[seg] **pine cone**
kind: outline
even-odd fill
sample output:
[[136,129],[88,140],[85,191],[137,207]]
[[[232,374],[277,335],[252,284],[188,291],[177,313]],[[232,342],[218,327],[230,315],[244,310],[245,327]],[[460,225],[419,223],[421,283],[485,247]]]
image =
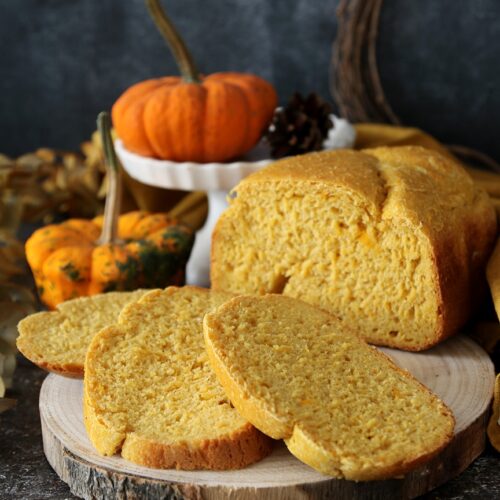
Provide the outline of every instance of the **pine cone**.
[[271,148],[271,157],[280,158],[287,156],[298,155],[313,151],[321,150],[324,141],[328,135],[328,130],[334,126],[330,118],[331,106],[316,94],[311,92],[305,99],[300,93],[295,93],[286,107],[276,110],[266,136]]

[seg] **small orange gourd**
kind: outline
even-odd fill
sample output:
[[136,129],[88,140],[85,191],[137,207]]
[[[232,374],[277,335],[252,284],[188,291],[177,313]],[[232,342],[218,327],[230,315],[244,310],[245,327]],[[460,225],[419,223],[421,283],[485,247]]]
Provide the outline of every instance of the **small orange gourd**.
[[108,113],[100,113],[97,124],[101,131],[110,185],[105,206],[105,214],[92,220],[71,219],[60,224],[48,225],[34,232],[26,243],[26,256],[33,273],[41,300],[51,309],[59,303],[72,298],[119,290],[133,290],[139,288],[162,288],[168,285],[182,285],[184,281],[184,269],[193,244],[193,231],[162,212],[154,214],[142,211],[133,211],[118,217],[121,182],[110,133],[110,119]]
[[171,76],[144,81],[132,86],[121,95],[112,108],[113,123],[118,136],[127,149],[140,155],[177,161],[212,162],[224,162],[246,153],[257,143],[270,122],[277,103],[277,95],[272,85],[263,79],[254,75],[234,72],[220,72],[203,77],[199,74],[191,56],[179,35],[161,7],[158,0],[145,0],[158,28],[171,48],[179,67],[182,77]]

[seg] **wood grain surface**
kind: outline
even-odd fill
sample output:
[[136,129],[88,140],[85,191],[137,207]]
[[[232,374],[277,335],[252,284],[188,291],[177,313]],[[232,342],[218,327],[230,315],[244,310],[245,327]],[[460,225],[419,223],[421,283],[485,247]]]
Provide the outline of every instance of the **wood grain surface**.
[[485,432],[494,382],[493,366],[487,354],[466,336],[458,336],[424,353],[411,353],[382,348],[397,364],[406,369],[444,400],[454,413],[456,420],[455,438],[444,451],[430,462],[403,477],[385,481],[356,483],[349,481],[332,479],[317,472],[293,457],[282,443],[278,443],[271,456],[247,468],[237,471],[184,471],[151,469],[136,465],[119,457],[102,457],[98,455],[87,438],[82,417],[82,381],[49,375],[43,384],[40,395],[40,411],[45,453],[50,464],[61,478],[69,484],[73,493],[84,498],[134,498],[239,499],[318,499],[322,498],[359,499],[413,498],[434,488],[463,471],[484,450]]

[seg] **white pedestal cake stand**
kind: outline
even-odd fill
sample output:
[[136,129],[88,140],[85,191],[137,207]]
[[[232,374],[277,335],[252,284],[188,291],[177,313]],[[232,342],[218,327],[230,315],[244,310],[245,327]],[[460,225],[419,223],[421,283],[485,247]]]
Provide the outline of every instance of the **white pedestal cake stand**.
[[142,183],[158,187],[191,191],[206,191],[208,199],[208,216],[203,228],[197,232],[195,242],[186,271],[186,280],[188,284],[208,287],[210,284],[209,277],[211,236],[215,223],[222,212],[227,206],[226,195],[241,180],[248,175],[259,170],[272,161],[265,146],[261,143],[239,161],[228,163],[214,163],[202,164],[190,162],[180,163],[139,156],[125,149],[121,140],[116,140],[115,147],[117,154],[128,174]]

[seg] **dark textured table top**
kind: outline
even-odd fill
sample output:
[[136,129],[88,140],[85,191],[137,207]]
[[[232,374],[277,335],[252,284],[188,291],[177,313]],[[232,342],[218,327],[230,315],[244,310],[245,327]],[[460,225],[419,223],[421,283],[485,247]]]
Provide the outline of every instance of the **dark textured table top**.
[[[58,500],[74,498],[66,484],[59,479],[46,460],[43,452],[38,407],[38,397],[41,384],[46,374],[21,357],[15,376],[13,388],[8,395],[19,400],[16,407],[0,415],[0,499],[51,499]],[[448,499],[460,500],[465,499],[500,499],[500,455],[489,447],[463,474],[423,497],[427,500]]]

